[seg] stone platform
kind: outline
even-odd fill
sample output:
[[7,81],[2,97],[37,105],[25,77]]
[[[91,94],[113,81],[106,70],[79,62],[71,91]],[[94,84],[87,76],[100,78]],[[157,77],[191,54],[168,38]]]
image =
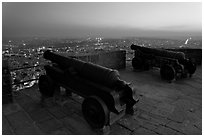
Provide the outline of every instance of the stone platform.
[[[137,97],[141,98],[135,109],[135,113],[133,116],[127,115],[115,123],[110,128],[110,135],[161,135],[159,134],[168,135],[202,135],[202,67],[198,66],[196,73],[193,77],[175,81],[171,83],[161,80],[158,69],[153,69],[149,71],[141,72],[133,72],[131,65],[127,63],[127,66],[125,70],[120,70],[121,78],[133,84],[137,91]],[[42,105],[40,102],[40,95],[37,84],[36,86],[14,93],[14,100],[12,104],[7,104],[2,106],[2,134],[5,135],[19,134],[24,135],[50,135],[48,134],[54,135],[58,134],[67,135],[75,135],[100,134],[90,128],[90,127],[84,119],[81,110],[81,104],[84,99],[74,94],[72,98],[69,97],[65,98],[59,102],[55,102],[51,99],[46,101],[47,105]]]

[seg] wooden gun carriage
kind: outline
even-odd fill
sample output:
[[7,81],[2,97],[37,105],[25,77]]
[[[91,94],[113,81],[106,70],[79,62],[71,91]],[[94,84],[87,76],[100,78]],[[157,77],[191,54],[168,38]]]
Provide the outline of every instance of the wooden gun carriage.
[[134,69],[139,70],[148,70],[152,67],[156,67],[160,68],[160,72],[161,78],[166,80],[170,82],[175,79],[188,77],[187,76],[189,75],[191,78],[192,74],[194,74],[196,70],[196,66],[194,62],[190,59],[185,58],[185,54],[182,52],[178,52],[162,49],[158,49],[145,47],[139,46],[132,44],[131,47],[132,50],[135,50],[135,55],[133,59],[132,60],[132,65]]
[[[134,98],[135,91],[130,86],[128,83],[120,79],[119,71],[100,66],[98,65],[86,62],[76,59],[59,55],[50,51],[45,51],[44,58],[52,61],[52,63],[43,67],[46,69],[46,75],[40,76],[39,81],[39,88],[42,96],[47,97],[52,97],[54,94],[56,88],[57,90],[61,86],[65,88],[67,92],[72,92],[77,94],[83,97],[84,101],[82,103],[82,112],[84,117],[91,127],[95,129],[102,129],[107,126],[109,126],[125,114],[133,114],[133,107],[138,100]],[[112,113],[114,114],[114,118],[109,115]]]

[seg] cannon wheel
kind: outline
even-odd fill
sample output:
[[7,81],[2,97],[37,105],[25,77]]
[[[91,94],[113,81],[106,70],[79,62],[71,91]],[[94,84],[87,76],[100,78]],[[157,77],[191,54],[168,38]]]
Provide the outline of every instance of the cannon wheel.
[[142,69],[144,65],[144,64],[143,60],[139,57],[134,57],[132,60],[132,65],[134,69]]
[[169,65],[165,65],[161,67],[160,72],[161,78],[167,80],[171,82],[175,77],[175,73],[176,74],[174,67],[173,69],[173,66]]
[[184,66],[180,64],[179,64],[174,67],[176,71],[176,73],[183,73],[184,71]]
[[82,112],[84,116],[84,117],[91,127],[95,128],[96,129],[100,129],[104,127],[104,126],[108,124],[109,120],[109,117],[110,113],[106,105],[103,100],[96,96],[90,96],[92,97],[85,98],[85,99],[82,104]]
[[174,67],[176,74],[176,79],[180,78],[185,77],[184,70],[184,66],[180,64],[175,65]]
[[46,75],[41,75],[39,78],[39,89],[42,95],[42,96],[47,97],[52,97],[54,95],[54,91],[55,89],[53,80],[48,76]]

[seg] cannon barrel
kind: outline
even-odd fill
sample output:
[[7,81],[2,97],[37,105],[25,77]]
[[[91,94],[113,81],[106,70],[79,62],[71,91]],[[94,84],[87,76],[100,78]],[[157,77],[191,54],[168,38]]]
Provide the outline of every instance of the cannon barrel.
[[44,58],[49,60],[57,64],[64,70],[74,69],[78,75],[85,78],[103,85],[113,88],[117,86],[122,86],[125,84],[124,81],[120,80],[120,76],[118,71],[100,66],[92,63],[88,63],[80,60],[69,57],[65,57],[58,54],[56,54],[50,51],[45,51],[44,54]]
[[184,61],[185,59],[185,54],[182,52],[168,51],[170,50],[155,49],[153,48],[143,47],[132,44],[131,47],[132,50],[139,50],[144,53],[148,54],[152,54],[156,56],[166,57],[169,58],[178,59],[180,61]]

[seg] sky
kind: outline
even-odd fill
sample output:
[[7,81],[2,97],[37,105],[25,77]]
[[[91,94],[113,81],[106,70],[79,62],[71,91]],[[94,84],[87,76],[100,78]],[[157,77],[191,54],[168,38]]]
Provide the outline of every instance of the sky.
[[202,2],[143,2],[145,3],[139,2],[76,2],[78,3],[70,2],[42,2],[3,2],[2,7],[2,33],[3,37],[37,36],[58,37],[65,37],[69,38],[93,36],[110,37],[144,37],[142,36],[151,37],[168,37],[191,36],[202,36]]

